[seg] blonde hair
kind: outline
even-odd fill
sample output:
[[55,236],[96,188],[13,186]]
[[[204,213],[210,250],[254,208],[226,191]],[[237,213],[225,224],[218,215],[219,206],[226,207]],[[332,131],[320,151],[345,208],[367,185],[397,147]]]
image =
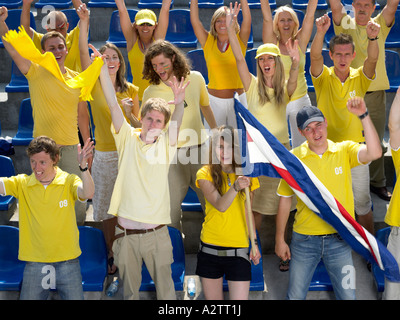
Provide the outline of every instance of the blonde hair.
[[290,14],[295,24],[295,29],[294,27],[293,33],[291,37],[294,40],[296,37],[299,30],[300,23],[297,15],[295,11],[290,7],[286,5],[280,7],[275,11],[275,15],[273,21],[273,30],[278,40],[280,39],[280,34],[278,26],[279,19],[279,15],[284,12],[286,12]]
[[[285,100],[285,85],[286,85],[285,81],[284,66],[280,57],[281,56],[274,56],[275,62],[275,72],[273,78],[273,86],[275,101],[278,106],[284,105],[286,101]],[[258,91],[259,101],[262,106],[266,103],[271,102],[272,98],[268,96],[267,90],[268,88],[264,80],[263,73],[260,67],[259,62],[260,57],[257,60],[257,69]]]
[[149,98],[144,104],[141,108],[140,116],[142,120],[143,119],[147,113],[153,111],[157,111],[163,114],[164,116],[164,125],[167,124],[170,119],[171,115],[171,111],[169,106],[167,102],[164,99],[160,98]]
[[[218,19],[222,17],[226,17],[225,8],[229,8],[226,6],[222,6],[215,11],[211,19],[210,26],[210,34],[214,37],[216,38],[218,35],[217,30],[216,32],[215,24]],[[237,33],[240,31],[240,27],[237,21],[235,23],[235,33]]]

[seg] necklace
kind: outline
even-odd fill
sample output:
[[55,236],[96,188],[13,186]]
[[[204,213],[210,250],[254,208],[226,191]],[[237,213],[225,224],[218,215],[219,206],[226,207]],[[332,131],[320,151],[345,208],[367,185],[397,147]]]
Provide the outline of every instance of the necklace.
[[49,184],[53,181],[55,177],[54,176],[51,180],[45,181],[41,181],[39,182],[45,185],[48,185]]
[[230,181],[229,173],[227,173],[227,179],[229,187],[231,186],[231,179]]

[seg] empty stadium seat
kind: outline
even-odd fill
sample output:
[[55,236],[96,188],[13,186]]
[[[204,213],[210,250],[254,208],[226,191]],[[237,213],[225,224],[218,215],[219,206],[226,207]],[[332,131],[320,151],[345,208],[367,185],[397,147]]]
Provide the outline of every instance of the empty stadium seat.
[[[261,7],[260,0],[248,0],[248,4],[251,10],[252,9],[260,9]],[[276,2],[275,0],[270,0],[269,3],[271,10],[275,9],[277,7]]]
[[[384,290],[385,278],[384,273],[375,262],[372,265],[372,271],[375,283],[377,287],[378,292],[383,292]],[[391,229],[390,227],[386,227],[386,228],[381,229],[376,232],[376,239],[380,241],[383,245],[387,246],[390,233]]]
[[[305,75],[308,88],[308,91],[312,92],[316,92],[315,91],[312,81],[312,78],[310,72],[310,52],[308,51],[306,52],[305,71]],[[329,55],[329,50],[325,49],[323,49],[322,52],[322,54],[324,58],[324,64],[329,67],[333,66],[333,63]]]
[[329,276],[322,260],[321,260],[319,264],[318,264],[313,276],[309,287],[309,291],[332,291],[333,287]]
[[399,6],[395,14],[395,21],[393,26],[391,29],[390,33],[389,33],[385,43],[385,48],[399,48],[400,46],[400,6]]
[[[10,158],[6,156],[0,155],[0,177],[10,177],[15,175],[15,169],[12,161],[11,158]],[[12,196],[8,195],[6,196],[2,196],[0,195],[0,214],[4,214],[1,211],[8,211],[16,200],[16,198]],[[0,239],[2,239],[1,237],[0,235]]]
[[183,211],[195,211],[202,212],[203,210],[201,204],[195,191],[190,187],[189,186],[188,191],[181,205],[182,212]]
[[390,84],[390,88],[386,91],[392,92],[396,92],[398,88],[400,85],[400,57],[398,52],[390,50],[385,50],[386,57],[385,60],[387,73],[389,80]]
[[[257,265],[251,264],[251,278],[249,291],[263,291],[265,283],[264,279],[263,268],[263,264],[262,255],[261,257],[258,264]],[[227,281],[226,280],[224,276],[223,283],[223,288],[224,292],[229,290]],[[262,252],[261,244],[259,236],[257,231],[257,236],[258,248],[259,252]],[[250,243],[249,250],[251,250],[251,245]]]
[[[119,14],[118,10],[112,12],[109,29],[109,37],[106,42],[110,42],[114,44],[118,47],[126,47],[126,40],[123,34],[121,27]],[[129,15],[132,22],[135,20],[136,13],[139,11],[135,9],[127,9]]]
[[108,0],[110,1],[104,0],[91,0],[87,3],[88,7],[101,7],[106,8],[113,7],[117,7],[115,1],[113,0]]
[[[308,5],[309,0],[293,0],[292,3],[293,8],[301,10],[306,10]],[[317,9],[318,10],[327,10],[328,8],[328,4],[326,0],[318,0]]]
[[[13,10],[8,10],[8,16],[5,22],[10,30],[17,30],[20,25],[20,21],[21,9],[11,9]],[[30,27],[35,30],[36,30],[35,18],[32,12],[30,14]],[[0,39],[0,47],[4,47],[4,45],[1,38]]]
[[[137,5],[139,9],[143,9],[147,8],[150,9],[157,8],[161,8],[162,6],[162,0],[139,0],[138,4]],[[171,0],[170,9],[172,9],[174,4],[174,0]]]
[[17,134],[13,137],[12,141],[13,145],[17,146],[19,145],[26,146],[30,143],[33,138],[33,123],[32,108],[30,98],[22,100],[19,113],[18,127]]
[[20,7],[21,5],[22,7],[22,0],[4,0],[0,1],[0,7],[4,6],[8,9],[15,9]]
[[40,0],[34,4],[35,8],[42,8],[45,6],[52,6],[57,9],[66,9],[71,7],[72,5],[72,1],[70,0]]
[[245,59],[250,73],[251,73],[255,76],[257,76],[257,61],[255,58],[257,50],[257,48],[254,48],[246,51]]
[[[185,270],[185,255],[183,242],[182,237],[180,231],[172,227],[168,226],[168,230],[173,248],[173,257],[174,261],[171,266],[172,273],[172,277],[176,291],[182,291],[184,282]],[[145,264],[143,262],[142,273],[142,281],[140,291],[155,291],[155,285],[149,273]]]
[[24,267],[26,262],[18,260],[19,242],[19,232],[18,228],[11,226],[1,225],[0,228],[0,288],[1,291],[20,291],[22,283]]
[[103,291],[105,279],[106,279],[108,270],[107,261],[108,254],[103,232],[99,229],[87,226],[79,226],[79,242],[82,253],[79,259],[81,268],[83,291]]
[[[224,5],[224,1],[222,0],[198,0],[198,7],[201,8],[214,8],[216,9]],[[190,5],[190,0],[189,2],[189,7]]]
[[29,88],[28,81],[25,76],[19,69],[16,64],[12,60],[11,67],[11,78],[10,82],[6,85],[5,90],[5,92],[29,92]]
[[203,49],[194,49],[196,50],[192,50],[187,53],[187,57],[191,60],[192,64],[192,69],[201,73],[203,76],[205,80],[205,81],[207,85],[209,81],[208,78],[208,71],[204,55]]
[[169,17],[169,23],[165,39],[178,47],[197,47],[197,38],[194,32],[190,19],[190,10],[186,9],[174,9],[170,10]]

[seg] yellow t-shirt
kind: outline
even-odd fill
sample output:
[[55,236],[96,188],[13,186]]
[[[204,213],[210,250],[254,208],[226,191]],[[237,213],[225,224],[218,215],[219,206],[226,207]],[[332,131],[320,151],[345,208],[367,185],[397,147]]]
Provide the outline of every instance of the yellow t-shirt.
[[[33,137],[45,135],[55,140],[57,144],[64,145],[75,145],[79,143],[78,134],[77,112],[80,93],[80,89],[72,89],[58,79],[48,71],[35,63],[31,63],[28,73],[24,76],[28,79],[34,122]],[[66,68],[66,72],[63,76],[65,80],[71,79],[79,73]]]
[[[246,220],[245,209],[245,194],[242,198],[238,193],[231,205],[225,212],[221,212],[216,209],[205,198],[205,219],[203,223],[200,237],[203,242],[208,244],[225,247],[235,247],[237,248],[249,246],[249,238]],[[198,180],[205,180],[212,181],[209,166],[204,166],[197,172],[196,183],[197,187],[199,187]],[[222,172],[224,182],[223,187],[223,194],[225,194],[229,189],[227,174]],[[251,178],[251,192],[259,187],[259,182],[257,178]],[[232,184],[236,179],[236,175],[232,173],[228,176]]]
[[46,188],[36,179],[34,174],[28,175],[22,174],[8,178],[2,178],[5,188],[6,194],[14,196],[19,199],[19,228],[20,232],[19,259],[24,261],[28,261],[49,263],[63,261],[77,258],[81,253],[79,245],[79,233],[76,222],[75,209],[75,202],[78,198],[77,191],[78,185],[82,183],[78,176],[63,171],[57,167],[56,177]]
[[145,89],[150,85],[149,80],[143,79],[143,71],[145,56],[142,52],[139,47],[139,37],[130,51],[128,53],[128,58],[130,65],[132,76],[133,77],[132,82],[135,85],[139,87],[139,100],[142,101],[143,93]]
[[[189,75],[185,78],[185,83],[190,80],[190,83],[185,91],[185,105],[183,118],[179,133],[178,148],[200,145],[208,139],[202,120],[200,110],[200,106],[209,106],[209,98],[204,78],[198,71],[191,71]],[[174,95],[170,87],[162,82],[158,85],[150,85],[145,91],[143,95],[143,104],[150,98],[162,98],[168,102],[174,100]],[[175,109],[175,105],[170,105],[171,111],[172,113]]]
[[[236,61],[230,45],[225,52],[221,52],[218,48],[217,43],[217,39],[213,36],[209,34],[203,48],[204,52],[204,55],[208,71],[208,77],[209,79],[208,88],[221,90],[224,89],[238,89],[243,87],[237,68]],[[238,35],[239,42],[243,56],[245,56],[246,50],[246,44],[243,43]]]
[[157,224],[167,224],[171,223],[170,212],[170,200],[168,180],[168,174],[170,162],[174,159],[176,148],[169,145],[169,141],[167,130],[163,131],[155,142],[151,144],[145,144],[140,138],[140,134],[141,130],[133,128],[125,120],[120,130],[117,134],[112,125],[112,130],[118,153],[118,175],[114,187],[108,213],[117,216],[139,222]]
[[384,220],[388,225],[393,226],[400,227],[400,181],[399,183],[400,177],[400,147],[396,150],[391,150],[392,157],[396,174],[396,183],[391,200],[390,201],[388,209]]
[[[352,189],[351,168],[361,164],[358,159],[358,155],[361,145],[352,141],[346,141],[338,143],[334,143],[328,139],[328,149],[321,157],[310,150],[307,141],[291,151],[295,155],[306,165],[325,186],[354,219],[354,201]],[[336,233],[335,229],[307,207],[301,199],[297,197],[297,210],[293,227],[293,230],[297,233],[309,235],[318,235]],[[278,195],[286,197],[293,196],[294,192],[284,180],[281,180],[277,191]]]
[[328,139],[335,142],[339,142],[347,140],[351,140],[357,142],[364,142],[365,140],[362,124],[356,115],[349,112],[346,105],[349,98],[357,96],[364,97],[371,82],[363,72],[363,67],[356,69],[350,68],[350,74],[343,84],[334,72],[334,67],[327,68],[324,64],[323,72],[316,78],[312,76],[312,79],[315,89],[317,101],[317,106],[323,113],[328,123]]
[[[308,93],[308,89],[306,80],[305,75],[305,53],[303,53],[299,46],[298,50],[300,55],[299,68],[298,76],[297,81],[297,86],[295,91],[292,95],[291,97],[291,101],[297,100],[298,99],[304,96]],[[285,77],[286,81],[289,79],[290,69],[291,69],[292,61],[289,55],[281,55],[281,59],[284,66],[285,73]]]
[[272,98],[271,102],[267,103],[264,105],[260,105],[259,101],[258,90],[258,80],[253,74],[249,89],[246,94],[248,109],[264,127],[266,127],[282,144],[289,143],[289,139],[288,128],[286,117],[286,106],[290,99],[287,94],[286,85],[285,88],[285,96],[287,102],[283,105],[277,106],[275,102],[274,91],[272,88],[268,88],[267,91],[268,95]]
[[[100,81],[97,81],[93,89],[92,94],[94,100],[90,102],[95,130],[94,134],[96,142],[96,149],[103,152],[116,151],[115,141],[110,129],[111,124],[112,120],[110,111],[101,86]],[[134,98],[138,92],[138,88],[132,84],[128,82],[128,89],[123,92],[116,92],[117,99],[126,119],[128,120],[122,107],[121,100],[125,98]]]
[[[68,52],[64,64],[68,68],[78,72],[82,72],[80,57],[79,44],[79,31],[80,33],[79,25],[78,25],[67,34],[66,40],[66,44]],[[43,38],[43,34],[37,32],[33,30],[34,34],[33,35],[33,42],[40,52],[42,52],[41,43],[41,39]]]
[[[349,34],[352,36],[355,46],[356,55],[350,67],[357,68],[362,67],[367,56],[368,39],[366,31],[366,26],[361,26],[355,23],[355,18],[350,17],[349,15],[344,15],[339,26],[334,25],[335,34],[344,33]],[[380,25],[380,29],[377,42],[379,47],[379,55],[376,67],[376,78],[371,83],[367,91],[385,90],[389,89],[389,81],[387,76],[385,60],[385,41],[395,21],[394,20],[392,26],[387,27],[384,18],[380,12],[376,17],[372,18],[371,20]]]

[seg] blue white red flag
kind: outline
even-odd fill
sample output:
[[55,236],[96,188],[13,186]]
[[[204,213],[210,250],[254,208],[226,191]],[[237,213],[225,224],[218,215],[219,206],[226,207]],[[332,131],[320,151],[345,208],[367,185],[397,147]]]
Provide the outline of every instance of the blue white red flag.
[[301,162],[295,155],[290,152],[244,107],[235,99],[235,109],[239,133],[243,167],[243,174],[248,176],[255,177],[262,175],[280,178],[284,179],[294,191],[299,198],[316,214],[334,227],[343,239],[349,244],[351,248],[372,263],[376,263],[383,272],[389,281],[400,282],[400,276],[398,264],[387,248],[359,224],[355,220],[319,180],[310,169]]

